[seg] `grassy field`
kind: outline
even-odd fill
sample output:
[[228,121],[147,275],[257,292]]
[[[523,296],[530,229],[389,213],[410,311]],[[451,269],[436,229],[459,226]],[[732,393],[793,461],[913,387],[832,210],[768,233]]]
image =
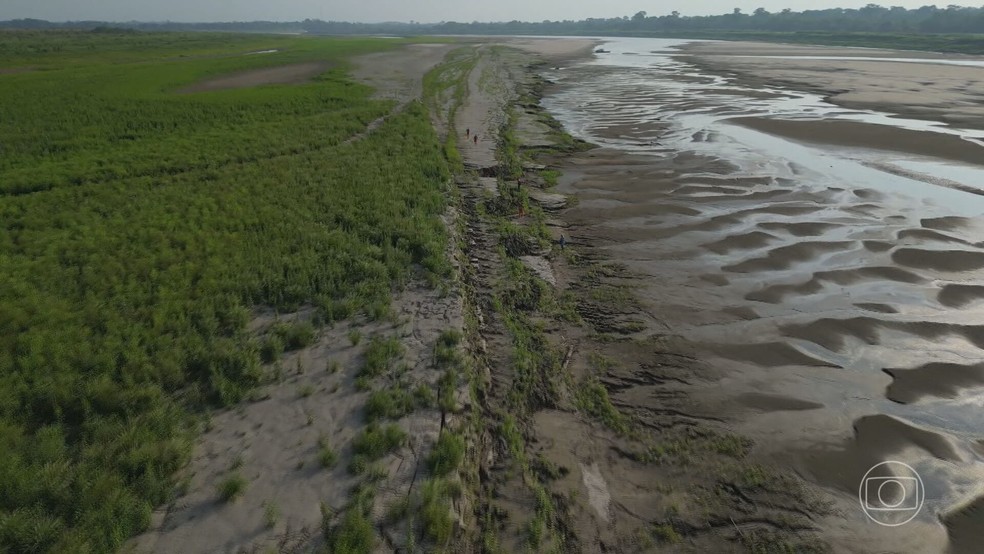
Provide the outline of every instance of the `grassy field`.
[[[394,106],[369,98],[369,90],[345,77],[348,56],[397,46],[400,41],[253,36],[59,32],[55,33],[0,33],[0,194],[0,524],[0,552],[110,552],[148,524],[153,507],[167,500],[173,491],[172,475],[189,457],[199,414],[210,406],[234,404],[261,380],[261,347],[245,328],[258,306],[285,311],[315,305],[320,323],[358,315],[385,316],[392,291],[416,272],[437,279],[448,274],[443,225],[447,164],[424,107],[415,102],[365,137],[348,142]],[[187,94],[176,91],[207,76],[310,60],[329,61],[332,67],[311,83]],[[246,56],[247,52],[280,49],[280,53]]]

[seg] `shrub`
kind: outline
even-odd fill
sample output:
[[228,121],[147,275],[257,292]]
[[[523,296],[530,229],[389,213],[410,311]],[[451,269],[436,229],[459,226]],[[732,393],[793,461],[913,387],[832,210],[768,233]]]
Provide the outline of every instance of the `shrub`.
[[376,391],[370,394],[365,407],[367,421],[372,422],[382,419],[399,419],[415,410],[416,398],[403,388],[397,388],[382,391]]
[[238,473],[232,473],[219,483],[217,488],[220,499],[224,502],[231,502],[243,494],[248,484],[245,478]]
[[323,468],[333,468],[337,463],[338,457],[336,452],[332,449],[330,444],[326,438],[321,438],[319,442],[318,458],[319,462]]
[[279,520],[281,515],[279,507],[275,502],[267,501],[264,506],[264,520],[268,528],[274,528]]
[[366,348],[365,355],[365,363],[362,371],[362,375],[373,377],[379,376],[390,369],[394,361],[401,356],[403,352],[403,348],[398,339],[392,337],[384,339],[379,337],[373,337],[370,341]]
[[453,530],[453,522],[450,510],[449,488],[445,482],[439,479],[434,479],[426,482],[422,488],[420,517],[422,526],[426,536],[439,545],[444,545],[450,540]]
[[371,424],[353,439],[353,447],[356,454],[364,456],[370,461],[374,461],[395,450],[403,444],[407,437],[406,433],[398,426],[392,424],[381,427],[375,424]]
[[328,536],[329,551],[333,554],[364,554],[372,551],[375,544],[375,532],[371,522],[359,509],[348,509],[339,524],[329,531]]

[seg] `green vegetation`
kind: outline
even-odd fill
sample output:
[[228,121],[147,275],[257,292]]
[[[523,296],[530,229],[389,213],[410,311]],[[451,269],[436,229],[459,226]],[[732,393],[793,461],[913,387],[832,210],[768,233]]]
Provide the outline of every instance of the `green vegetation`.
[[312,324],[306,321],[300,321],[289,325],[281,322],[273,326],[270,333],[277,338],[284,347],[285,351],[295,350],[306,347],[314,342],[315,338],[315,330]]
[[433,403],[433,393],[429,388],[422,386],[411,392],[405,387],[399,385],[392,388],[380,391],[375,391],[371,393],[365,407],[367,421],[372,422],[387,419],[397,420],[410,413],[419,407],[427,407]]
[[274,528],[278,522],[281,516],[281,512],[279,507],[274,501],[268,501],[264,503],[264,520],[268,528]]
[[436,445],[428,457],[427,462],[428,467],[431,473],[436,476],[444,476],[456,470],[463,460],[465,451],[465,445],[464,438],[448,431],[441,433]]
[[628,433],[629,428],[625,417],[612,405],[606,387],[596,380],[591,379],[581,385],[577,391],[575,401],[578,408],[600,421],[613,430],[620,434]]
[[248,483],[245,478],[241,476],[238,472],[234,472],[220,482],[217,489],[220,499],[224,502],[230,502],[237,498],[244,493]]
[[421,522],[425,535],[437,545],[444,545],[450,540],[453,529],[453,522],[450,510],[450,499],[453,488],[448,482],[440,479],[433,479],[424,483],[422,489],[420,514]]
[[403,354],[403,348],[400,342],[396,337],[382,338],[377,336],[372,338],[366,348],[365,355],[365,362],[361,374],[362,375],[370,378],[382,375],[388,371],[396,360]]
[[652,532],[659,542],[664,543],[670,543],[672,544],[679,543],[682,539],[679,533],[669,524],[661,524],[653,527]]
[[327,530],[326,535],[329,547],[329,551],[333,554],[364,554],[372,551],[376,538],[372,523],[368,517],[366,510],[354,506],[346,511],[340,524]]
[[379,426],[372,423],[353,439],[353,447],[356,454],[364,456],[371,461],[377,460],[392,451],[401,446],[407,437],[405,432],[397,425]]
[[[398,45],[400,41],[253,36],[50,33],[0,33],[4,67],[27,66],[45,69],[0,77],[0,298],[0,552],[111,552],[149,523],[151,510],[172,495],[172,474],[189,459],[196,419],[206,408],[239,402],[262,378],[260,360],[275,361],[283,350],[310,345],[315,333],[310,323],[278,326],[261,342],[246,332],[253,308],[266,307],[285,313],[304,305],[316,307],[316,321],[333,322],[386,305],[393,291],[418,272],[436,278],[449,274],[442,221],[448,174],[442,148],[423,106],[413,103],[361,139],[349,141],[393,106],[370,98],[369,89],[346,78],[346,57]],[[207,76],[309,60],[328,60],[328,70],[310,83],[185,94],[176,91]],[[219,493],[232,499],[246,484],[233,478]],[[280,48],[280,53],[243,57],[247,51]]]
[[319,443],[318,458],[320,465],[324,468],[333,468],[336,464],[339,457],[326,438],[320,438]]

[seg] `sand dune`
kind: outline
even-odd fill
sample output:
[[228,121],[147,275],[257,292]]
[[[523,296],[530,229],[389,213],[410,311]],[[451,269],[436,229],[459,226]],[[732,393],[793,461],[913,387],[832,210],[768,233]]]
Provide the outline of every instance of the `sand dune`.
[[907,447],[914,446],[922,449],[938,459],[954,462],[964,461],[963,457],[953,443],[951,438],[943,434],[923,429],[902,420],[883,414],[861,417],[853,424],[858,445],[876,458],[883,458],[896,453]]
[[866,281],[893,281],[901,283],[920,283],[926,280],[920,276],[892,265],[882,267],[863,267],[857,268],[815,272],[810,280],[797,284],[783,284],[771,285],[747,294],[744,298],[754,301],[770,303],[779,303],[787,296],[796,294],[801,295],[814,294],[823,290],[823,282],[830,282],[842,286],[846,286]]
[[976,301],[984,299],[984,285],[945,284],[942,288],[939,293],[937,298],[939,302],[945,306],[959,308],[967,305]]
[[726,254],[735,250],[743,250],[760,248],[766,246],[779,238],[774,235],[759,231],[754,231],[748,233],[737,235],[732,235],[718,241],[704,245],[704,248],[720,254]]
[[956,554],[980,552],[981,546],[984,542],[984,497],[978,497],[970,502],[944,515],[942,520],[946,527],[950,543],[950,551]]
[[962,229],[971,226],[972,220],[966,217],[954,216],[945,216],[947,217],[925,218],[919,222],[925,228],[934,229],[944,231],[952,231]]
[[768,367],[795,366],[838,367],[836,364],[810,356],[796,349],[786,342],[767,343],[742,345],[735,344],[715,345],[711,347],[717,355],[730,360],[749,362]]
[[930,321],[906,321],[886,320],[864,316],[843,319],[823,318],[807,323],[782,325],[782,332],[789,336],[813,342],[833,351],[842,350],[847,337],[852,337],[871,345],[879,343],[879,330],[890,330],[909,334],[929,341],[948,336],[961,337],[979,349],[984,349],[984,326],[976,325]]
[[862,242],[864,248],[872,252],[884,252],[891,249],[896,245],[890,242],[875,240],[866,240]]
[[930,250],[915,248],[900,248],[892,253],[892,260],[901,265],[915,268],[951,272],[965,272],[977,270],[984,268],[984,252],[978,251],[956,250]]
[[975,246],[968,241],[930,229],[905,229],[898,232],[896,236],[898,240],[912,239],[934,241],[948,243],[952,243]]
[[758,224],[761,228],[769,230],[784,230],[797,237],[812,236],[820,236],[832,229],[842,226],[838,224],[821,222],[763,222]]
[[781,411],[798,411],[811,410],[822,408],[822,404],[780,395],[752,392],[739,395],[735,398],[739,403],[756,411],[770,412]]
[[893,401],[901,403],[911,403],[927,396],[934,396],[944,398],[953,398],[962,390],[971,387],[984,386],[984,364],[966,365],[943,363],[930,363],[911,369],[885,368],[885,372],[893,377],[893,381],[886,390],[886,396]]
[[863,310],[877,313],[890,314],[898,313],[898,310],[894,307],[886,304],[876,303],[856,303],[853,305]]
[[975,164],[982,163],[982,146],[963,140],[959,136],[936,133],[931,140],[927,140],[927,133],[883,125],[841,120],[820,120],[806,121],[753,117],[730,118],[730,122],[757,130],[801,141],[836,145],[878,149],[922,155]]
[[756,258],[723,267],[723,270],[732,272],[743,273],[786,269],[798,262],[804,262],[817,259],[821,254],[845,250],[855,242],[849,241],[818,241],[814,242],[803,242],[776,248],[768,252],[765,257]]

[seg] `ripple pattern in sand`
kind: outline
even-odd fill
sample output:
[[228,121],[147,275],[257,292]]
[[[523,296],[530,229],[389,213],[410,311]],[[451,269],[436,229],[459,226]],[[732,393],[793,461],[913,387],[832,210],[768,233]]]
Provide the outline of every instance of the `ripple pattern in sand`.
[[[728,117],[791,109],[786,95],[745,97],[721,77],[693,78],[692,69],[667,61],[649,68],[574,67],[563,78],[578,82],[547,99],[547,105],[574,134],[604,145],[576,161],[585,170],[568,183],[581,202],[569,212],[573,228],[651,280],[643,292],[649,305],[678,332],[720,358],[722,366],[751,375],[745,384],[733,378],[736,405],[746,406],[761,397],[789,399],[758,404],[754,414],[785,413],[774,429],[763,423],[763,434],[803,442],[804,437],[786,429],[792,412],[822,415],[798,415],[819,441],[853,432],[839,423],[852,418],[854,438],[836,455],[869,462],[900,451],[919,451],[928,467],[938,459],[963,465],[983,462],[984,415],[978,408],[984,401],[984,323],[977,310],[984,299],[984,230],[978,218],[967,216],[973,197],[964,205],[948,204],[891,176],[821,153],[790,146],[789,153],[762,148],[777,144],[750,131],[724,132]],[[943,481],[931,493],[942,506],[969,492]],[[831,487],[848,488],[837,480],[818,471],[816,479]],[[960,469],[932,467],[959,482]],[[811,410],[789,410],[804,404]]]

